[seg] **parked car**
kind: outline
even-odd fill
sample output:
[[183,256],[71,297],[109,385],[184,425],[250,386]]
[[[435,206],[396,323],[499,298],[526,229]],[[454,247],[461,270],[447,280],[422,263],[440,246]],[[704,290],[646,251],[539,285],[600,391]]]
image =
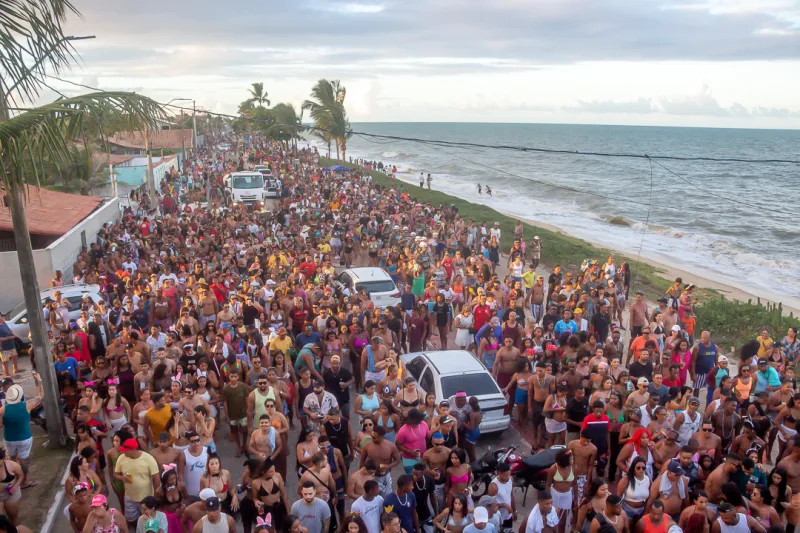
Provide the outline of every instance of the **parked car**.
[[371,300],[377,308],[384,308],[398,305],[400,301],[400,293],[394,282],[386,271],[377,267],[362,267],[347,269],[339,273],[334,283],[337,293],[342,294],[346,289],[350,295],[362,289],[366,290]]
[[462,350],[445,350],[405,354],[400,357],[405,364],[407,372],[414,378],[418,386],[425,394],[432,393],[436,396],[436,404],[453,396],[459,391],[465,391],[468,397],[475,396],[479,401],[482,413],[481,433],[501,432],[510,426],[510,417],[507,399],[488,370],[469,352]]
[[[71,305],[69,315],[70,321],[80,319],[80,310],[84,294],[88,294],[91,299],[95,303],[102,299],[99,285],[78,284],[74,284],[55,288],[44,289],[40,293],[43,308],[45,301],[48,297],[52,299],[55,292],[60,291],[63,297],[67,299]],[[10,328],[17,338],[26,346],[30,344],[29,337],[29,325],[27,308],[24,301],[7,313],[7,322]]]

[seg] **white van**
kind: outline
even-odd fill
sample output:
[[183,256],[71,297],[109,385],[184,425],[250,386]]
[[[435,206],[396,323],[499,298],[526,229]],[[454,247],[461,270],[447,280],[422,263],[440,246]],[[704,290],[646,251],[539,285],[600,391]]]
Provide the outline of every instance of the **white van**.
[[344,270],[338,275],[334,283],[337,293],[342,294],[346,289],[349,294],[354,294],[360,290],[365,289],[376,308],[384,308],[392,306],[397,306],[400,302],[400,293],[394,282],[386,271],[377,267],[361,267]]

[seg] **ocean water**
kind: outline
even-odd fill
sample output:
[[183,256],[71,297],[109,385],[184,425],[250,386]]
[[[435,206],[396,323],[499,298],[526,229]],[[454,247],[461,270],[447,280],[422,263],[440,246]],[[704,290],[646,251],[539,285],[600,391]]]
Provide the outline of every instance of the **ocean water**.
[[[569,234],[622,251],[636,259],[641,247],[641,256],[798,307],[800,304],[800,165],[666,161],[651,166],[649,160],[591,156],[555,155],[499,149],[446,147],[417,142],[378,139],[354,135],[348,144],[348,156],[377,160],[398,166],[398,179],[418,185],[419,172],[432,173],[434,188],[470,201],[481,203],[515,216],[556,226]],[[680,156],[697,156],[800,160],[800,131],[574,125],[458,123],[353,123],[353,131],[395,136],[494,145],[509,145],[565,150]],[[491,185],[493,197],[477,194],[476,184]]]

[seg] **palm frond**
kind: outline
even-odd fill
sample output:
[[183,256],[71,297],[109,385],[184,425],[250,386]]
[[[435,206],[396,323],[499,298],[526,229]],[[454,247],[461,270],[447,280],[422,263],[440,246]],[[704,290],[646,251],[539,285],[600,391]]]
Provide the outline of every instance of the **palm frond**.
[[89,129],[99,132],[101,144],[106,145],[108,132],[117,130],[136,131],[154,127],[165,115],[161,105],[147,97],[127,92],[98,92],[60,100],[22,113],[0,123],[0,154],[9,171],[4,177],[5,181],[14,180],[18,183],[31,183],[31,177],[22,170],[32,168],[37,176],[43,168],[43,161],[69,162],[73,159],[70,141],[81,138]]
[[14,86],[26,100],[31,101],[37,96],[44,85],[43,77],[46,72],[57,73],[74,60],[74,50],[70,42],[65,39],[62,25],[69,14],[80,15],[69,0],[3,0],[0,4],[0,67],[4,72],[5,91]]

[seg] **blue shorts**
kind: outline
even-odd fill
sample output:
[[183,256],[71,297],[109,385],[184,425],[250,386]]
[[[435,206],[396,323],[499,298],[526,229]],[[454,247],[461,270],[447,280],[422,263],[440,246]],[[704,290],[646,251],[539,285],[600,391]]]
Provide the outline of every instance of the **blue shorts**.
[[515,396],[514,400],[515,404],[523,404],[527,405],[527,403],[529,392],[516,387],[515,392]]
[[464,436],[467,441],[471,444],[476,444],[481,434],[479,427],[471,430],[466,430]]

